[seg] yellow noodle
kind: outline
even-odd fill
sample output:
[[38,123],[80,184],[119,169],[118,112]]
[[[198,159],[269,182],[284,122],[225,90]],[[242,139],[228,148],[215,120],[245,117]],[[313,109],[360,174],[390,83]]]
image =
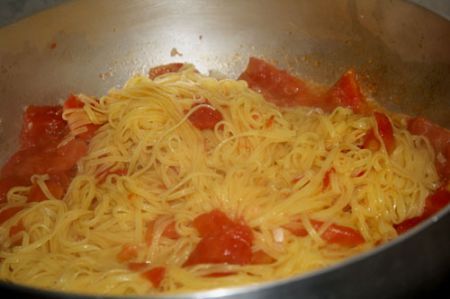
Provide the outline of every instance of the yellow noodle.
[[[153,80],[143,76],[134,76],[120,89],[114,89],[99,99],[78,95],[85,107],[64,110],[64,116],[72,130],[68,140],[86,131],[86,124],[102,125],[91,142],[88,154],[79,161],[77,174],[63,199],[56,199],[46,186],[47,175],[33,177],[48,200],[36,203],[25,203],[30,187],[15,187],[8,192],[7,203],[1,206],[1,210],[21,205],[24,209],[0,226],[0,279],[40,287],[85,293],[124,294],[174,293],[279,279],[327,266],[391,240],[398,235],[392,225],[422,213],[425,199],[436,187],[438,179],[434,165],[434,153],[428,141],[423,137],[411,135],[398,120],[393,122],[396,148],[390,156],[384,148],[374,152],[359,147],[367,130],[377,125],[374,117],[355,114],[350,109],[338,108],[328,114],[316,109],[302,107],[281,109],[265,101],[261,95],[249,89],[244,81],[218,80],[198,74],[192,66],[184,66],[181,72],[164,75]],[[201,238],[191,224],[195,217],[213,209],[220,209],[233,219],[241,219],[252,228],[254,235],[253,251],[262,250],[275,260],[272,264],[254,265],[202,264],[183,268],[184,263]],[[138,257],[132,261],[166,267],[166,273],[159,290],[116,258],[124,245],[138,246]],[[347,226],[360,231],[366,242],[353,248],[326,243],[320,235],[333,223]],[[189,116],[201,107],[206,98],[224,117],[211,131],[200,131],[190,123]],[[305,237],[297,237],[282,227],[293,221],[300,221],[308,233]],[[164,229],[173,222],[180,237],[175,240],[163,236]],[[26,229],[17,236],[9,237],[9,229],[20,221]],[[149,222],[153,222],[151,245],[147,244],[145,235]],[[219,272],[234,272],[234,275],[212,278],[205,275]],[[329,188],[323,188],[323,178],[331,168]],[[312,219],[323,221],[324,225],[316,231]],[[101,172],[106,176],[102,182],[98,179]],[[126,174],[113,173],[126,168]]]

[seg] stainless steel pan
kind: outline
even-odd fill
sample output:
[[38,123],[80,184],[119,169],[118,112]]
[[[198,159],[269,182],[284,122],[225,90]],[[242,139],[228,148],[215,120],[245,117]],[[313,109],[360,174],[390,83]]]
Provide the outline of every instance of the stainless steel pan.
[[[450,21],[413,4],[402,1],[353,0],[281,1],[153,1],[98,0],[94,1],[71,1],[0,29],[0,160],[4,161],[16,145],[22,109],[25,105],[33,103],[54,103],[72,91],[100,95],[111,87],[122,83],[133,73],[146,71],[150,66],[173,61],[185,61],[193,63],[203,72],[213,69],[234,77],[243,69],[249,55],[264,57],[309,79],[328,84],[337,78],[347,67],[354,66],[360,73],[366,92],[391,109],[414,115],[420,114],[450,128]],[[181,295],[184,298],[275,298],[379,298],[428,296],[430,291],[441,290],[450,278],[450,217],[448,208],[428,222],[390,243],[334,266],[302,276],[265,284]],[[34,298],[51,297],[78,298],[77,295],[43,291],[0,283],[0,293],[7,295],[25,294]]]

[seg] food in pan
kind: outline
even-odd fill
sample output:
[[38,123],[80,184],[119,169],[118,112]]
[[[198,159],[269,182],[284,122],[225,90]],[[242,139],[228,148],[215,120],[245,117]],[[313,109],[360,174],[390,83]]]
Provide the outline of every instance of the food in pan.
[[387,111],[373,101],[366,99],[358,84],[355,71],[349,69],[331,88],[313,86],[260,59],[252,58],[239,80],[220,80],[200,74],[191,64],[171,64],[153,68],[148,75],[133,76],[121,89],[114,89],[99,98],[81,94],[69,96],[62,106],[28,106],[24,113],[19,149],[2,167],[0,185],[0,276],[2,280],[39,287],[84,293],[129,294],[172,293],[254,283],[284,278],[327,266],[390,241],[443,208],[450,200],[448,181],[450,172],[450,132],[422,118],[414,118]]

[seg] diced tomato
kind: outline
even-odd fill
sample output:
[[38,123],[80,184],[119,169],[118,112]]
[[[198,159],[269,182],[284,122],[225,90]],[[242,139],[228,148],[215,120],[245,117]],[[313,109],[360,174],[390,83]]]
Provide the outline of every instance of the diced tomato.
[[[200,130],[214,129],[216,124],[222,120],[223,120],[222,114],[212,106],[208,104],[209,105],[199,108],[190,115],[189,118],[190,122],[197,128]],[[191,107],[193,108],[195,107],[200,104],[195,104]]]
[[34,174],[53,174],[62,173],[72,169],[76,164],[80,158],[86,154],[88,149],[87,143],[79,139],[75,139],[57,149],[53,144],[46,147],[34,147],[19,151],[12,156],[2,169],[2,177],[15,176],[27,178]]
[[5,209],[0,212],[0,225],[15,215],[22,210],[23,210],[23,207],[12,207]]
[[393,131],[393,127],[389,119],[385,114],[378,112],[374,111],[374,115],[377,123],[378,131],[380,135],[385,146],[386,150],[389,154],[391,154],[395,148],[395,141]]
[[254,252],[252,256],[251,263],[252,264],[270,264],[276,261],[275,260],[274,258],[273,258],[265,252],[261,250],[257,250],[259,251]]
[[335,170],[333,167],[327,171],[324,176],[323,181],[323,189],[325,189],[329,187],[330,183],[330,178],[331,174],[335,172]]
[[154,79],[159,76],[169,73],[172,73],[177,72],[182,68],[184,64],[182,63],[169,63],[171,64],[167,64],[151,68],[149,72],[149,78],[153,80]]
[[[352,228],[346,226],[338,225],[333,223],[322,233],[321,238],[328,243],[351,247],[356,246],[365,242],[364,238],[359,232]],[[303,226],[296,224],[289,224],[284,227],[292,233],[297,236],[304,237],[308,235],[307,230]],[[311,219],[311,223],[315,230],[319,230],[324,223],[322,221],[312,220]]]
[[352,69],[350,69],[332,86],[325,96],[325,106],[329,106],[324,110],[332,110],[339,106],[351,108],[355,113],[366,113],[368,110],[368,106],[366,101],[362,93],[357,80],[355,71]]
[[131,260],[137,257],[138,255],[138,249],[136,245],[133,245],[127,244],[123,246],[121,251],[118,253],[117,257],[118,261],[122,262],[126,262]]
[[394,227],[399,234],[403,233],[414,227],[423,221],[427,219],[433,215],[438,212],[450,203],[450,192],[444,187],[442,187],[433,194],[427,197],[422,215],[405,220],[399,224],[395,224]]
[[0,179],[0,203],[2,203],[6,201],[6,197],[8,192],[12,187],[19,186],[26,186],[30,185],[30,183],[29,179],[12,176],[8,177],[5,177]]
[[59,142],[63,136],[67,134],[68,130],[66,122],[62,118],[62,106],[28,106],[25,111],[23,119],[23,125],[21,135],[21,148],[24,149],[31,147],[46,145]]
[[155,288],[159,288],[159,287],[161,283],[164,278],[166,272],[166,268],[164,267],[156,267],[142,273],[141,275],[145,278],[150,281]]
[[374,152],[378,151],[381,147],[381,144],[377,137],[376,137],[375,133],[373,129],[371,129],[365,134],[363,143],[361,147],[365,149],[368,149]]
[[[176,230],[176,226],[175,222],[172,222],[166,226],[162,234],[162,236],[167,238],[169,239],[176,240],[180,238],[180,236]],[[151,245],[153,237],[154,231],[154,227],[155,221],[151,221],[147,226],[147,229],[145,235],[146,244]]]
[[221,211],[216,209],[210,212],[202,214],[196,217],[193,222],[193,225],[199,233],[201,237],[207,236],[208,235],[217,234],[231,228],[235,225],[233,221],[225,214]]
[[254,90],[261,93],[267,101],[271,102],[279,106],[296,106],[298,105],[313,106],[317,107],[317,96],[307,87],[306,83],[283,70],[278,69],[275,66],[255,57],[250,57],[246,70],[240,75],[239,80],[243,80],[247,82],[249,87]]
[[450,179],[450,131],[435,124],[421,117],[417,117],[415,118],[411,118],[408,122],[408,129],[412,134],[419,135],[426,137],[430,142],[433,147],[437,153],[442,155],[444,159],[436,159],[436,167],[440,176],[443,181]]
[[184,266],[206,263],[219,263],[238,264],[242,265],[251,263],[252,257],[252,249],[253,235],[251,228],[241,223],[231,221],[225,214],[218,210],[214,210],[199,216],[194,220],[194,226],[199,232],[202,238],[185,263]]
[[63,108],[64,109],[75,109],[82,108],[84,107],[84,103],[77,97],[76,96],[71,94],[71,96],[70,94],[64,103]]

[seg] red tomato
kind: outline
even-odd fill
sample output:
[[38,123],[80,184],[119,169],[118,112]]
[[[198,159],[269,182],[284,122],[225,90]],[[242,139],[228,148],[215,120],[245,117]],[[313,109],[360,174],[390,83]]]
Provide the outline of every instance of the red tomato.
[[[362,236],[359,232],[352,228],[345,226],[334,224],[332,224],[322,233],[321,238],[328,243],[351,247],[356,246],[365,242],[364,238]],[[289,224],[283,227],[287,229],[292,233],[297,236],[304,237],[308,235],[307,230],[303,226],[296,224]],[[321,221],[311,220],[311,224],[312,224],[315,230],[319,230],[324,223]]]
[[57,143],[67,134],[68,130],[66,122],[62,118],[62,106],[28,106],[25,111],[23,119],[23,125],[21,135],[21,148],[25,149],[30,147],[46,145],[50,143]]
[[17,234],[25,230],[25,228],[22,222],[23,221],[19,221],[16,225],[11,226],[9,233],[9,236],[12,237]]
[[[47,187],[53,196],[58,199],[62,199],[65,194],[68,187],[71,179],[68,174],[62,173],[60,174],[56,174],[50,175],[50,178],[46,182]],[[43,192],[37,184],[34,184],[31,188],[30,192],[28,196],[28,202],[39,202],[47,199]]]
[[79,159],[87,153],[88,148],[86,143],[79,139],[75,139],[60,148],[57,148],[52,144],[46,147],[34,147],[19,151],[13,155],[10,159],[4,166],[2,170],[2,176],[8,176],[29,177],[34,174],[53,174],[62,173],[70,170],[75,166]]
[[156,267],[142,273],[141,275],[145,278],[150,281],[155,288],[158,288],[164,278],[166,271],[165,267]]
[[374,112],[374,115],[377,123],[378,131],[380,135],[385,146],[386,150],[389,154],[391,154],[395,148],[395,141],[393,133],[393,128],[391,123],[389,119],[385,114],[378,112]]
[[169,73],[172,73],[177,72],[182,68],[184,64],[182,63],[172,63],[164,65],[163,65],[151,68],[149,72],[149,78],[153,80],[154,79],[159,76]]
[[71,94],[66,100],[64,103],[63,108],[64,109],[73,109],[82,108],[84,107],[84,103],[77,97],[76,96]]
[[296,106],[298,105],[313,106],[317,107],[317,97],[304,82],[285,71],[281,70],[270,64],[258,58],[250,57],[248,65],[245,71],[240,75],[239,80],[243,80],[247,82],[249,87],[254,90],[261,93],[267,101],[271,102],[279,106]]
[[422,215],[408,219],[398,224],[395,224],[394,227],[399,234],[403,233],[414,227],[423,221],[427,219],[442,209],[450,203],[450,192],[444,187],[442,187],[433,194],[427,197]]
[[354,70],[350,69],[345,73],[325,95],[325,105],[329,108],[324,110],[332,110],[339,106],[351,108],[355,113],[364,113],[368,111],[368,106],[366,101],[361,91],[358,83],[356,78],[356,74]]
[[[206,107],[202,107],[193,112],[189,117],[190,122],[197,128],[200,130],[214,129],[215,125],[223,119],[222,115],[220,112],[210,105]],[[193,107],[200,104],[196,104],[191,107]]]
[[23,210],[23,207],[9,207],[11,208],[4,209],[4,210],[0,212],[0,225],[15,215],[22,210]]
[[441,178],[444,182],[450,178],[450,131],[435,124],[421,117],[417,117],[415,118],[411,118],[408,122],[408,129],[412,134],[421,135],[427,138],[437,153],[440,153],[444,158],[444,160],[436,159],[436,167]]
[[127,244],[123,246],[121,251],[117,254],[117,257],[118,261],[122,262],[126,262],[131,260],[137,257],[138,255],[138,249],[136,245],[133,245]]
[[231,221],[227,216],[220,211],[216,210],[203,214],[197,217],[194,221],[194,227],[196,227],[202,237],[200,241],[185,263],[184,266],[206,263],[214,263],[247,264],[251,263],[252,257],[252,250],[253,234],[250,227],[243,224]]
[[8,192],[12,187],[19,186],[26,186],[30,185],[30,183],[29,179],[17,177],[12,176],[14,177],[5,177],[0,179],[0,203],[2,203],[6,201],[6,197]]

